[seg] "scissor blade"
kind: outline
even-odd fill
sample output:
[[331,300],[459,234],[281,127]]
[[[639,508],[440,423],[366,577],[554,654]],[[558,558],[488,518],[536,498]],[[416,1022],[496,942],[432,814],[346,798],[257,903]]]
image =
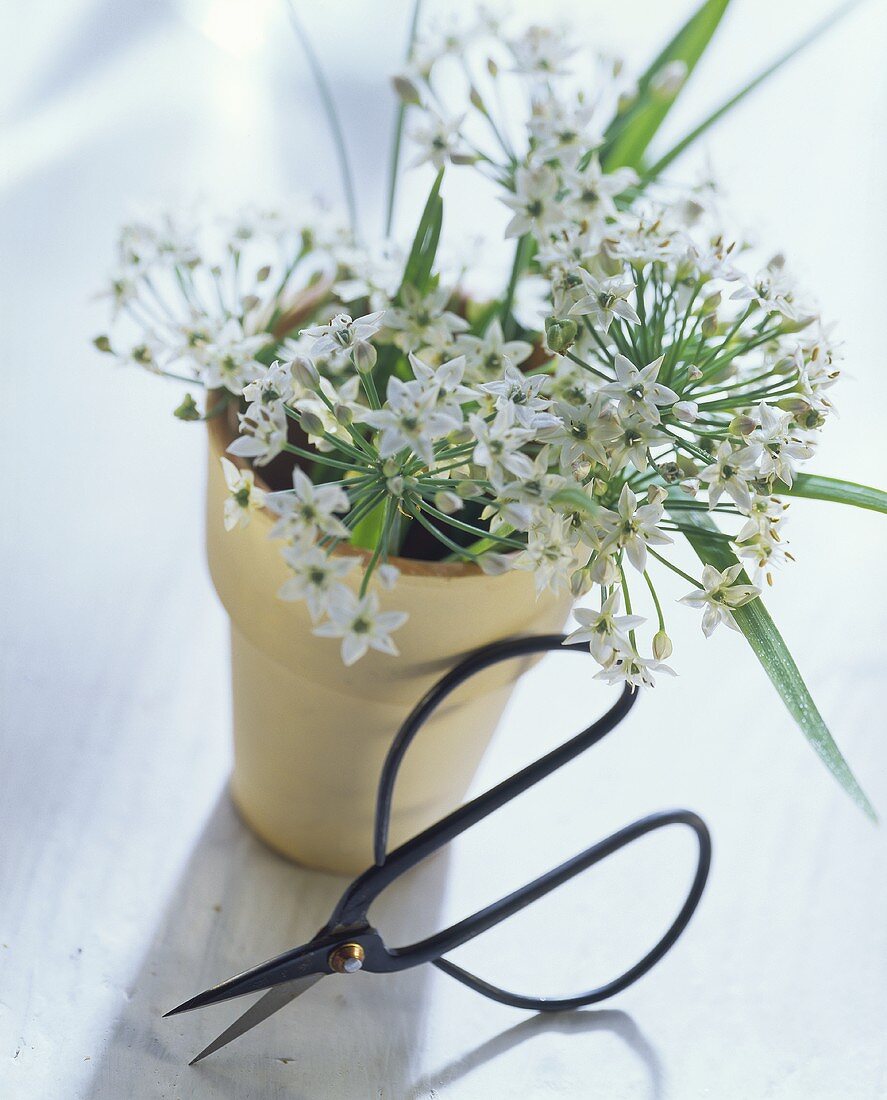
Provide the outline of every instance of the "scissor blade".
[[312,974],[274,987],[267,992],[196,1056],[189,1064],[193,1065],[226,1045],[260,1023],[295,999],[320,980],[323,974]]
[[192,997],[164,1014],[166,1017],[219,1003],[226,1000],[269,989],[304,976],[298,970],[315,972],[319,969],[311,963],[312,944],[308,944],[275,957],[244,972],[228,979]]

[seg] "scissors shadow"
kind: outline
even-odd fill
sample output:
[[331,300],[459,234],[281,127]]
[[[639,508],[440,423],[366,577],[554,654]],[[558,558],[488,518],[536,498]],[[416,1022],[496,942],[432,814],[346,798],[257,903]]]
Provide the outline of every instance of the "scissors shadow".
[[[250,997],[165,1020],[161,1015],[188,995],[309,938],[326,922],[348,879],[299,867],[276,855],[252,835],[238,817],[223,790],[173,890],[138,971],[125,992],[124,1002],[93,1076],[85,1100],[110,1100],[143,1096],[149,1082],[154,1095],[186,1095],[190,1097],[351,1097],[364,1094],[372,1066],[383,1074],[392,1096],[406,1095],[409,1081],[417,1074],[425,1029],[429,966],[386,976],[363,975],[356,979],[334,976],[198,1066],[188,1068],[189,1059],[245,1009]],[[441,907],[446,876],[447,853],[440,853],[397,884],[397,898],[378,902],[380,927],[397,935],[398,912],[409,911],[411,920],[432,928]],[[343,1051],[343,1035],[348,1035],[349,1052]]]
[[467,1053],[454,1060],[441,1070],[423,1076],[411,1085],[408,1095],[417,1098],[435,1095],[486,1064],[507,1053],[520,1044],[541,1034],[556,1032],[572,1035],[595,1032],[611,1032],[624,1042],[645,1069],[649,1079],[649,1098],[659,1100],[664,1094],[664,1074],[658,1054],[629,1014],[616,1010],[574,1010],[557,1013],[539,1013],[494,1036]]

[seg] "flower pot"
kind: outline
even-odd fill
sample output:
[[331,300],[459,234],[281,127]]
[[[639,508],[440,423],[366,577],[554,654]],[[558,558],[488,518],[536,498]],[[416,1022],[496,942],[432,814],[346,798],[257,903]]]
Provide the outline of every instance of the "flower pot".
[[[394,734],[417,700],[461,656],[481,645],[509,636],[560,630],[570,610],[570,596],[547,593],[536,599],[532,573],[515,571],[491,578],[470,564],[394,560],[402,574],[394,591],[382,593],[383,606],[408,611],[410,618],[394,635],[402,655],[396,658],[372,651],[350,668],[342,664],[337,640],[315,637],[306,605],[281,601],[276,593],[289,575],[277,541],[267,538],[274,519],[268,511],[257,512],[247,527],[226,533],[222,520],[226,488],[219,461],[232,437],[223,417],[209,421],[207,544],[210,573],[231,621],[234,754],[231,794],[245,822],[274,849],[301,864],[351,874],[372,863],[372,829],[376,790],[381,767]],[[394,847],[452,810],[463,798],[515,683],[529,662],[511,662],[488,670],[459,689],[427,723],[406,757],[397,782],[389,843]],[[359,569],[347,581],[359,584]]]

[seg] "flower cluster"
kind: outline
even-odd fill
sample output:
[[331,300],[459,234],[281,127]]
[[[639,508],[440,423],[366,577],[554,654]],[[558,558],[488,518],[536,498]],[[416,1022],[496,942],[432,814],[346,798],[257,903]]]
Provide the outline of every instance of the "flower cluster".
[[[439,173],[411,248],[365,246],[341,230],[298,229],[264,215],[229,232],[217,260],[206,256],[194,234],[135,227],[121,241],[121,271],[112,284],[115,307],[141,327],[139,341],[123,352],[103,337],[99,346],[146,368],[203,383],[210,395],[203,413],[190,398],[176,412],[189,419],[236,411],[239,434],[229,449],[243,466],[227,466],[226,524],[246,523],[255,507],[270,507],[291,575],[280,596],[305,601],[319,635],[340,639],[347,664],[372,649],[396,654],[392,634],[406,616],[382,609],[378,589],[396,586],[395,558],[417,553],[470,562],[489,572],[529,570],[537,586],[592,597],[569,640],[587,642],[605,680],[651,685],[673,650],[656,586],[657,570],[676,572],[690,589],[683,602],[702,611],[706,636],[761,591],[743,575],[743,564],[759,582],[786,558],[784,497],[832,411],[829,393],[838,375],[835,350],[814,308],[799,294],[780,256],[764,258],[721,226],[710,189],[657,188],[629,167],[608,165],[607,111],[626,109],[636,91],[617,62],[598,60],[603,79],[592,95],[575,88],[572,39],[546,27],[504,37],[484,15],[481,28],[505,53],[483,66],[488,93],[467,60],[478,33],[450,27],[419,40],[395,86],[413,114],[414,163],[472,165],[499,188],[505,240],[513,238],[514,262],[506,290],[490,300],[471,300],[435,266],[440,224]],[[673,561],[674,542],[681,536],[729,552],[731,564],[692,575]],[[466,110],[446,112],[435,87],[436,72],[448,63],[465,71]],[[261,495],[246,464],[263,467],[283,454],[292,458],[292,487]],[[487,104],[516,101],[503,81],[519,81],[527,106],[517,142],[514,120]],[[685,75],[672,64],[652,77],[652,95],[674,97]],[[541,309],[536,323],[518,321],[514,302],[531,285]],[[636,613],[643,599],[652,615]]]

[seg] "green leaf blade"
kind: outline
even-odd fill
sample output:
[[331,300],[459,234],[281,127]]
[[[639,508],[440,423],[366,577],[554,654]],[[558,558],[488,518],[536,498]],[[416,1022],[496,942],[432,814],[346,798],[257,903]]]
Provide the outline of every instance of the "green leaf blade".
[[758,87],[864,1],[860,0],[849,0],[828,17],[816,25],[802,38],[743,86],[697,125],[643,173],[644,184],[654,180],[704,134]]
[[887,492],[860,484],[818,475],[798,474],[791,486],[780,483],[774,490],[775,494],[834,502],[887,514]]
[[[790,713],[824,764],[855,803],[872,821],[877,822],[877,814],[858,782],[829,731],[786,645],[762,601],[758,598],[733,611],[733,615],[740,630],[747,640]],[[715,542],[705,535],[714,526],[708,516],[684,515],[683,524],[700,527],[700,532],[685,531],[688,541],[704,564],[709,564],[720,570],[736,564],[738,560],[726,542]],[[750,583],[747,575],[743,572],[736,583]]]
[[639,79],[637,95],[634,101],[612,121],[606,135],[607,139],[601,159],[608,172],[624,166],[640,169],[645,152],[680,92],[672,96],[657,95],[654,86],[655,76],[667,65],[676,61],[683,62],[687,69],[685,83],[708,46],[731,0],[705,0],[651,63]]

